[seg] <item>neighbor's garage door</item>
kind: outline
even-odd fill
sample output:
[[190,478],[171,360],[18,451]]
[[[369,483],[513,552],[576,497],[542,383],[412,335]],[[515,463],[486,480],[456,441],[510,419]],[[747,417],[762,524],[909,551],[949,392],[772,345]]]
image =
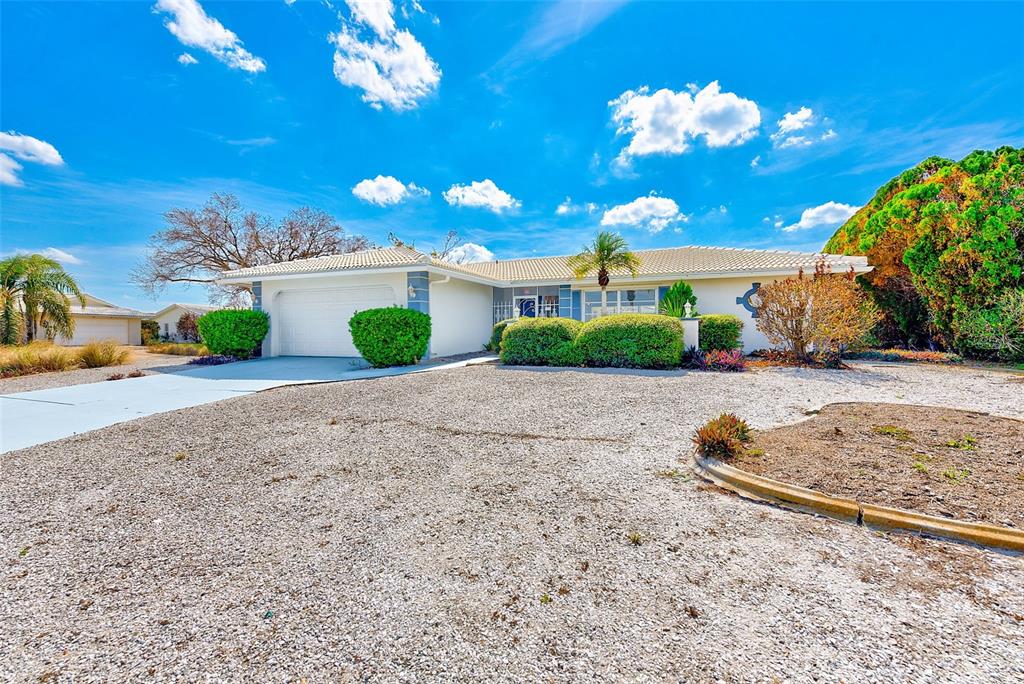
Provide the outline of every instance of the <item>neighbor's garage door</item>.
[[272,324],[277,327],[278,354],[288,356],[359,356],[352,342],[348,327],[349,318],[357,311],[395,305],[397,300],[391,286],[366,286],[360,287],[314,290],[286,291],[278,295],[276,305],[277,314]]
[[63,344],[82,345],[90,341],[113,340],[121,344],[133,344],[129,339],[129,321],[125,319],[95,318],[87,316],[74,316],[75,324],[74,336],[69,340],[61,340]]

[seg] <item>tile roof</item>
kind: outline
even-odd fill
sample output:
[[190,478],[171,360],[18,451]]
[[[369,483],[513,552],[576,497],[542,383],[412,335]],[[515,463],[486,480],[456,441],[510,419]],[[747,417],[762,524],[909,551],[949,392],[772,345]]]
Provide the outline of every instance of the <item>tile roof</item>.
[[[799,269],[812,270],[821,255],[816,253],[712,247],[689,246],[635,251],[641,262],[638,271],[638,277],[689,275],[738,272],[795,272]],[[504,281],[571,280],[576,279],[568,263],[571,256],[554,256],[467,264],[462,267],[473,273]],[[825,255],[827,262],[836,270],[854,266],[866,266],[866,258],[835,255]],[[611,276],[628,276],[627,270],[612,271]]]
[[[569,256],[538,257],[456,265],[442,261],[408,247],[401,246],[278,263],[224,272],[221,277],[230,279],[255,278],[289,274],[308,274],[382,268],[429,266],[503,283],[547,281],[571,281],[576,279],[568,265]],[[812,270],[821,255],[816,253],[712,247],[689,246],[635,251],[641,260],[638,276],[645,277],[762,272],[794,273],[799,269]],[[835,255],[823,255],[834,270],[845,269],[852,265],[859,271],[867,269],[866,258]],[[624,276],[627,272],[612,272],[613,276]]]
[[175,308],[179,308],[196,315],[200,315],[223,308],[215,305],[189,304],[185,303],[172,303],[154,314],[153,317],[159,317]]
[[127,318],[147,318],[152,314],[132,309],[115,306],[88,306],[82,307],[73,302],[70,313],[74,316],[97,316]]
[[318,273],[325,272],[422,265],[431,265],[433,258],[408,247],[401,247],[379,248],[334,255],[269,264],[223,272],[223,277],[237,278],[302,273]]

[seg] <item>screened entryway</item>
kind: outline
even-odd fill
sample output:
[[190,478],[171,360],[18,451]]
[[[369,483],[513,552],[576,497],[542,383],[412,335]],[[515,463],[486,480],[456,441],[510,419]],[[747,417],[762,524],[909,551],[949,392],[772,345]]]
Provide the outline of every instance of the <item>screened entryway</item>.
[[587,290],[583,292],[583,320],[587,321],[602,315],[622,313],[657,313],[657,291],[655,287],[646,289],[612,290],[606,291],[606,306],[603,312],[601,306],[601,290]]

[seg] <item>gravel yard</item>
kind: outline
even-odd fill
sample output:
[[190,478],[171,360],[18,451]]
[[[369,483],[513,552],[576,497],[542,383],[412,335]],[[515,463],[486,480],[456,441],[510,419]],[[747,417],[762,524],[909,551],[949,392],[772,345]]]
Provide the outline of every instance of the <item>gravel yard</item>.
[[739,374],[542,371],[483,366],[374,380],[286,388],[142,419],[4,456],[0,483],[0,532],[5,559],[0,617],[0,680],[201,680],[316,681],[459,679],[489,680],[770,681],[1018,681],[1024,678],[1024,559],[958,545],[878,532],[739,500],[689,478],[683,461],[692,427],[726,410],[762,429],[803,419],[805,410],[840,401],[926,403],[1024,418],[1024,387],[1013,376],[976,370],[858,365],[853,372],[778,368]]
[[188,368],[187,361],[194,357],[151,353],[143,347],[132,347],[132,358],[127,364],[97,368],[84,368],[68,371],[33,374],[0,379],[0,394],[8,394],[104,381],[113,373],[126,374],[134,370],[141,370],[145,374],[150,374]]

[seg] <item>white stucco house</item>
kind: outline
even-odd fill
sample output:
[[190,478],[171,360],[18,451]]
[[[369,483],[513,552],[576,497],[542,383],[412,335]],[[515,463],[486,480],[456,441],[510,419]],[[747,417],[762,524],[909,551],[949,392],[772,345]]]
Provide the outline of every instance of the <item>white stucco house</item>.
[[[358,356],[349,333],[347,321],[357,310],[396,305],[429,313],[432,318],[431,357],[480,351],[488,340],[493,322],[518,316],[561,316],[586,321],[600,314],[600,290],[595,276],[577,281],[568,265],[568,255],[454,265],[402,246],[272,264],[224,272],[217,283],[251,285],[255,298],[254,308],[268,312],[271,330],[263,345],[264,356]],[[642,261],[636,279],[625,273],[612,273],[608,293],[608,313],[627,312],[656,313],[659,299],[675,281],[684,280],[692,285],[700,313],[733,313],[744,319],[743,344],[746,351],[770,346],[755,326],[749,299],[759,285],[794,275],[801,269],[811,273],[822,254],[693,246],[635,251]],[[836,273],[851,269],[860,274],[871,270],[864,257],[823,255]]]
[[221,308],[209,305],[173,303],[153,315],[152,319],[158,323],[160,338],[178,342],[185,341],[177,332],[177,325],[180,318],[189,312],[198,318],[206,313]]
[[124,345],[141,345],[141,321],[152,314],[115,305],[85,293],[82,300],[72,296],[71,314],[75,324],[74,335],[70,338],[58,337],[56,342],[66,345],[81,345],[91,341],[112,340]]

